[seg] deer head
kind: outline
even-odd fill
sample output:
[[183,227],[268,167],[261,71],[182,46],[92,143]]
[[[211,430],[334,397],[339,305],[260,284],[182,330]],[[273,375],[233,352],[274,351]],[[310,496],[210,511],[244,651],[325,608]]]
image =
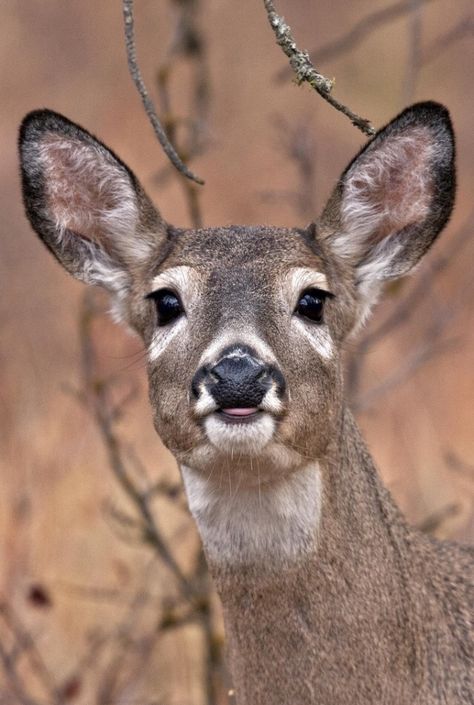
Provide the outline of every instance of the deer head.
[[47,110],[30,113],[21,125],[20,144],[25,206],[33,228],[69,273],[86,283],[102,286],[112,294],[114,314],[140,334],[148,352],[149,389],[156,430],[181,464],[218,480],[219,472],[233,460],[232,470],[244,486],[266,483],[298,471],[310,459],[323,459],[335,437],[343,404],[340,348],[367,316],[385,282],[407,274],[419,262],[449,218],[454,200],[454,143],[449,114],[440,104],[422,103],[410,107],[376,134],[345,169],[321,217],[305,229],[237,226],[197,230],[173,228],[164,221],[126,164],[92,135],[61,116]]

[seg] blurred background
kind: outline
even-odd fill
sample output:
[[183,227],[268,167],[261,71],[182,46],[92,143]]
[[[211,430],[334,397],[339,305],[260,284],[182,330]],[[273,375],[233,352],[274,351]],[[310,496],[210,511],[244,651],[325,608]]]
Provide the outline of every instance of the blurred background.
[[[157,109],[185,161],[207,182],[203,188],[184,181],[169,165],[156,140],[127,70],[121,1],[3,0],[0,8],[1,108],[0,115],[2,236],[0,240],[0,704],[5,705],[114,704],[219,705],[233,701],[222,660],[223,633],[218,604],[210,586],[195,529],[187,513],[174,462],[154,433],[147,404],[143,354],[139,342],[114,325],[105,313],[106,297],[89,295],[56,264],[29,228],[22,210],[16,148],[17,127],[25,112],[42,106],[58,110],[99,136],[131,166],[168,220],[178,226],[263,223],[302,226],[317,217],[342,169],[365,141],[365,136],[305,85],[297,88],[259,0],[141,0],[135,3],[138,60]],[[347,349],[347,388],[366,438],[386,483],[412,523],[440,537],[469,541],[473,539],[474,439],[472,419],[474,395],[474,249],[472,185],[474,181],[473,85],[474,22],[471,0],[356,0],[279,0],[275,6],[291,26],[299,46],[311,50],[318,69],[336,81],[334,95],[379,128],[410,102],[432,98],[449,106],[457,133],[459,198],[450,224],[414,278],[391,287],[370,324]]]

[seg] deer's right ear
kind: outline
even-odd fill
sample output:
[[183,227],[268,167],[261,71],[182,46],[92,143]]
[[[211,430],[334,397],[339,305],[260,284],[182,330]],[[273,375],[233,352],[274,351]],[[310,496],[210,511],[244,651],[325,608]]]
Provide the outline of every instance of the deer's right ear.
[[32,226],[46,245],[66,269],[77,278],[87,283],[100,285],[116,294],[123,294],[128,285],[130,268],[146,260],[166,237],[166,227],[131,171],[104,145],[85,130],[58,114],[48,110],[40,110],[28,114],[21,125],[19,141],[24,201],[27,214]]
[[384,127],[361,151],[345,170],[321,218],[323,234],[334,253],[353,266],[359,303],[359,316],[362,320],[375,302],[384,282],[405,275],[413,269],[427,251],[449,218],[453,207],[455,190],[454,145],[453,131],[448,111],[440,104],[427,102],[413,105]]

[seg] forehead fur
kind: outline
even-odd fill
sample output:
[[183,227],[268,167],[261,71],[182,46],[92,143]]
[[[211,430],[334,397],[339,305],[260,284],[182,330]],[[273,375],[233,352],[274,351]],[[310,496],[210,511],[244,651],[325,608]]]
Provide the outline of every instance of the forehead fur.
[[211,273],[218,264],[220,270],[224,267],[241,268],[257,268],[262,275],[270,269],[285,269],[289,267],[302,266],[319,269],[323,267],[323,252],[318,243],[307,230],[254,226],[229,226],[197,230],[178,230],[173,233],[172,240],[173,244],[166,259],[160,263],[159,270],[181,265],[197,267]]

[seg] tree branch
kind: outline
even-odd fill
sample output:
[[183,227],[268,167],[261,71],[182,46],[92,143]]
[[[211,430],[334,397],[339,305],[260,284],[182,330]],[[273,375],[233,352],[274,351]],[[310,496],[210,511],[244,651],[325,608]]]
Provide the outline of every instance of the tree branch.
[[95,356],[91,336],[91,326],[96,312],[88,291],[83,300],[83,305],[80,318],[80,340],[82,351],[82,366],[85,396],[92,402],[92,413],[106,449],[110,466],[119,483],[136,508],[143,523],[144,539],[152,545],[163,562],[174,575],[187,598],[192,600],[193,592],[191,585],[181,570],[157,526],[149,505],[149,496],[140,492],[132,481],[127,470],[120,441],[114,430],[113,420],[107,396],[107,383],[96,378],[95,371]]
[[[187,165],[196,156],[204,152],[208,144],[207,124],[210,95],[210,78],[205,39],[201,31],[199,22],[200,0],[180,0],[177,4],[179,9],[174,36],[162,64],[157,68],[157,79],[158,99],[161,113],[164,117],[164,128],[171,142],[177,145],[178,152]],[[170,85],[172,76],[179,64],[179,60],[185,60],[192,66],[193,74],[190,79],[190,94],[191,98],[187,117],[179,116],[174,109]],[[197,229],[202,227],[203,221],[199,199],[200,193],[196,185],[187,180],[180,180],[184,190],[188,211],[192,226]],[[179,139],[181,126],[186,127],[185,135],[187,139]]]
[[412,103],[415,95],[419,71],[421,64],[422,16],[421,12],[423,0],[411,0],[411,7],[412,11],[409,30],[409,37],[408,58],[402,92],[402,105],[408,105]]
[[421,54],[420,61],[421,65],[425,65],[438,58],[441,53],[447,49],[454,43],[466,37],[474,35],[474,20],[470,15],[463,18],[452,28],[443,34],[437,37]]
[[189,170],[182,160],[169,140],[163,127],[156,113],[154,106],[144,82],[137,62],[134,29],[133,0],[123,0],[123,9],[125,36],[125,40],[128,63],[130,74],[142,100],[143,105],[154,130],[156,136],[168,158],[178,171],[196,183],[203,185],[204,181]]
[[[353,401],[352,406],[356,413],[360,413],[368,410],[374,403],[374,402],[394,388],[402,384],[418,370],[423,365],[434,356],[444,352],[458,342],[457,340],[437,341],[433,342],[430,340],[414,350],[412,354],[407,357],[392,374],[386,377],[380,384],[376,385],[360,396]],[[437,331],[433,335],[437,335]]]
[[[309,52],[309,56],[311,61],[318,64],[335,58],[355,48],[380,27],[392,21],[396,20],[404,15],[413,11],[413,4],[412,0],[402,0],[387,7],[376,10],[362,19],[352,27],[350,31]],[[276,77],[279,82],[289,77],[289,70],[286,68],[278,72]],[[420,0],[420,4],[425,4],[433,0]]]
[[472,239],[472,230],[471,223],[474,216],[474,211],[472,211],[465,223],[452,238],[444,252],[440,255],[424,269],[409,292],[395,306],[383,321],[367,333],[359,340],[350,356],[347,367],[346,387],[349,398],[356,400],[359,395],[359,386],[366,353],[381,340],[408,323],[424,302],[432,295],[436,284],[441,276],[451,264],[453,260]]
[[474,209],[467,218],[465,223],[453,236],[447,245],[446,250],[430,263],[419,277],[409,295],[403,298],[384,321],[373,330],[368,332],[361,341],[364,351],[392,332],[394,328],[407,323],[423,301],[427,299],[432,293],[435,285],[440,277],[452,263],[454,258],[458,256],[462,250],[472,239],[472,221],[474,214]]
[[418,524],[417,529],[424,533],[432,534],[441,527],[446,520],[459,514],[460,508],[458,504],[453,503],[446,505],[428,516]]
[[31,671],[36,677],[47,697],[47,702],[51,705],[60,705],[58,691],[52,675],[44,662],[40,652],[32,636],[22,623],[12,607],[2,600],[0,604],[0,616],[13,636],[14,646],[13,650],[9,653],[0,642],[0,662],[20,705],[40,705],[40,701],[30,695],[24,676],[19,672],[18,663],[18,656],[26,653]]
[[307,52],[298,49],[290,28],[283,18],[277,14],[272,0],[263,0],[270,24],[275,34],[277,42],[290,61],[290,65],[296,76],[296,80],[298,84],[306,82],[325,100],[337,110],[347,116],[356,127],[368,136],[373,136],[376,132],[369,120],[359,116],[346,106],[335,99],[331,94],[334,81],[326,78],[315,69]]

